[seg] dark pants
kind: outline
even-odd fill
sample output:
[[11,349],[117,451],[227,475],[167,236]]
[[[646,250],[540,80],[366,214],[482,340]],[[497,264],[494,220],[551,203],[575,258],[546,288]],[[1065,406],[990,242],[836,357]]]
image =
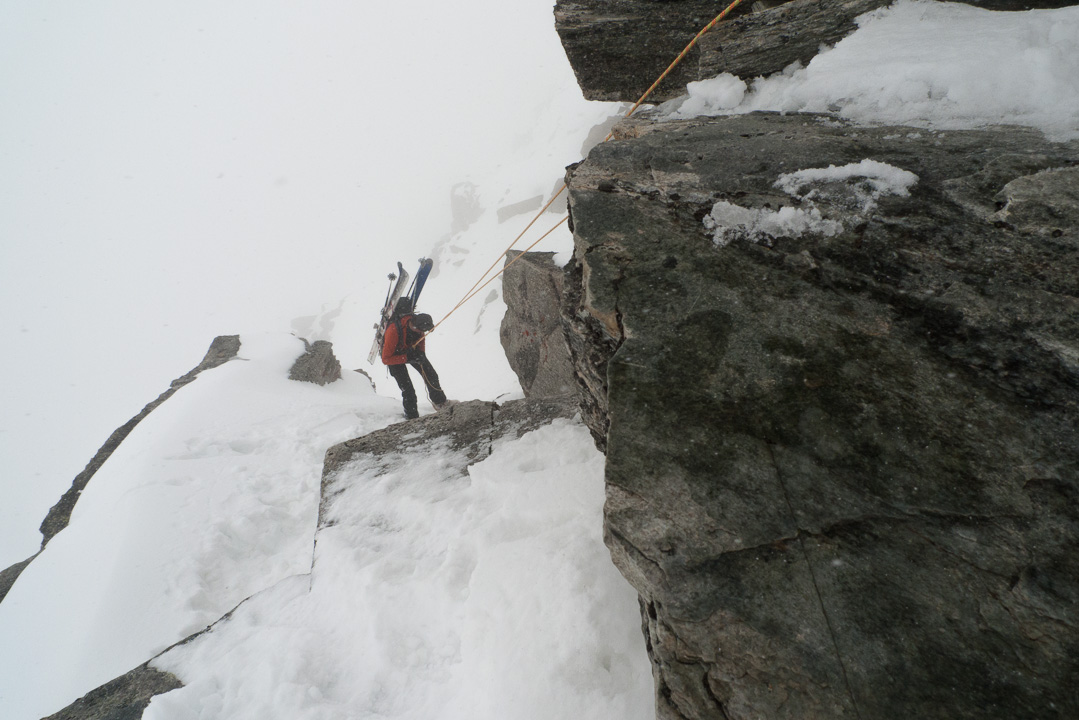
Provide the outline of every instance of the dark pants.
[[387,366],[391,375],[397,382],[401,390],[405,415],[410,419],[418,417],[417,402],[417,397],[414,387],[407,370],[407,365],[410,365],[419,372],[425,384],[429,398],[436,406],[446,402],[446,395],[441,389],[437,373],[425,355],[420,355],[406,364],[392,365]]

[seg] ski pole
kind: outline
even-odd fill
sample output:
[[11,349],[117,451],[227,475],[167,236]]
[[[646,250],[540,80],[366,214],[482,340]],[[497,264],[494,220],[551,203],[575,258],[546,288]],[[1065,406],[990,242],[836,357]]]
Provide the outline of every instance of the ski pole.
[[388,274],[389,285],[383,307],[385,307],[389,302],[390,296],[392,292],[393,284],[397,277],[397,276],[392,273]]

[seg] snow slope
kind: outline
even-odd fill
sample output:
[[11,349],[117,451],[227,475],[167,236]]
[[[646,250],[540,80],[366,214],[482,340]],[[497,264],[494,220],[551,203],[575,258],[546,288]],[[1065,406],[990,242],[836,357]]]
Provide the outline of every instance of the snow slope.
[[243,335],[239,358],[200,375],[142,421],[92,479],[75,507],[71,521],[23,573],[0,607],[0,718],[38,718],[58,710],[91,689],[140,664],[173,643],[215,621],[249,595],[310,567],[323,453],[330,445],[396,421],[398,403],[374,394],[367,380],[354,372],[326,387],[286,380],[289,367],[305,348],[294,336]]
[[152,718],[506,717],[565,717],[571,708],[589,708],[593,718],[645,717],[651,709],[651,678],[640,632],[635,593],[614,569],[602,541],[603,460],[583,425],[563,422],[499,445],[491,457],[461,475],[452,450],[435,444],[390,475],[353,466],[349,485],[330,508],[335,525],[320,534],[312,572],[323,454],[329,446],[401,420],[398,401],[373,394],[367,379],[353,372],[325,387],[287,380],[287,372],[304,345],[289,334],[242,335],[239,358],[204,373],[146,417],[90,482],[68,525],[24,572],[0,608],[0,718],[31,720],[47,715],[213,623],[250,595],[228,622],[157,661],[189,685],[154,702]]
[[461,459],[443,442],[390,461],[390,470],[359,459],[342,470],[335,488],[345,485],[328,510],[329,527],[320,531],[310,587],[300,578],[263,593],[212,632],[170,652],[152,664],[177,674],[187,687],[153,699],[144,717],[148,720],[265,718],[363,718],[555,720],[570,717],[618,720],[653,717],[651,673],[640,633],[636,595],[614,568],[602,541],[603,461],[581,423],[558,421],[515,440],[500,442],[489,458],[460,473]]

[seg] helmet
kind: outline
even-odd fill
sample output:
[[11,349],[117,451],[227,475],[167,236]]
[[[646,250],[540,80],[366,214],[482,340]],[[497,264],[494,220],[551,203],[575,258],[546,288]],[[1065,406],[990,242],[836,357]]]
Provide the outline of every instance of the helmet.
[[416,330],[427,333],[432,330],[434,325],[431,315],[420,313],[413,316],[411,323]]

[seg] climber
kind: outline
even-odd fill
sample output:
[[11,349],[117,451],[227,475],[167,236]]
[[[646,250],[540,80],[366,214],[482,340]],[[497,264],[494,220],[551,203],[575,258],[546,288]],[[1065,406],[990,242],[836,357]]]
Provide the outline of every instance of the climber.
[[439,384],[439,377],[426,355],[424,336],[434,327],[431,316],[423,313],[413,314],[412,301],[405,296],[397,301],[392,319],[386,328],[382,346],[382,361],[401,389],[406,418],[411,419],[418,417],[416,392],[407,370],[408,364],[416,369],[424,381],[429,398],[436,409],[443,409],[447,404],[447,399]]

